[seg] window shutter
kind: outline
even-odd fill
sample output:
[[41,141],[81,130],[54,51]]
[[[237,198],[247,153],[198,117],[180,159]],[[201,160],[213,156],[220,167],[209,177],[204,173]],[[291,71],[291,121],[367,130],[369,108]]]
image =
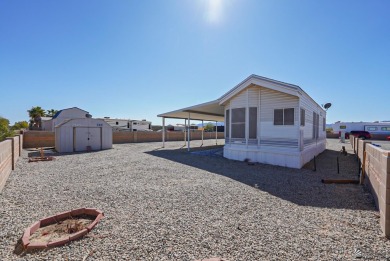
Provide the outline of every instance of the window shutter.
[[289,109],[284,109],[284,125],[294,125],[294,108],[287,108]]
[[230,110],[226,110],[225,117],[225,138],[229,138],[230,134],[229,136],[230,124]]
[[232,109],[232,125],[231,123],[232,129],[232,135],[231,133],[232,138],[245,138],[245,113],[246,109],[244,108],[234,108],[236,109]]
[[274,125],[283,125],[283,109],[275,109],[274,112]]
[[250,107],[249,110],[249,139],[257,139],[257,107]]

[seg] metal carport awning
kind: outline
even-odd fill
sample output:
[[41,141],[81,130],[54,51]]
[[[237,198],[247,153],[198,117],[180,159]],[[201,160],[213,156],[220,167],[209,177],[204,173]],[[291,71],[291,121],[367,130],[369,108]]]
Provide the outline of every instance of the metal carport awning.
[[[188,152],[190,149],[190,120],[198,120],[202,121],[202,127],[203,125],[203,121],[207,121],[224,122],[224,107],[219,104],[219,100],[215,100],[210,102],[200,104],[169,112],[157,115],[158,117],[162,117],[163,133],[162,137],[163,147],[165,147],[165,118],[184,119],[188,119],[188,137],[187,142]],[[216,125],[216,141],[217,139],[217,123]],[[202,145],[203,143],[203,129],[202,131]]]

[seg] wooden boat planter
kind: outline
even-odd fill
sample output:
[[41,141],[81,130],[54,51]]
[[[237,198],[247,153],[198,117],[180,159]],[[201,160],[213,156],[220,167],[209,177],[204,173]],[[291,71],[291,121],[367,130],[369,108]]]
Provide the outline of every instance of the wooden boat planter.
[[97,209],[91,208],[81,208],[65,212],[52,216],[44,218],[34,223],[26,229],[22,237],[23,250],[42,249],[53,247],[60,246],[84,236],[91,231],[104,216],[103,212]]

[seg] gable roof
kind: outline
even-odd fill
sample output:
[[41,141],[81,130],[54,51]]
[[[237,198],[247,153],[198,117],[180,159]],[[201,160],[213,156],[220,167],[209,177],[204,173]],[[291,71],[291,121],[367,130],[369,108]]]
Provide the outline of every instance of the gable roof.
[[72,108],[68,108],[60,110],[53,116],[53,119],[57,118],[60,114],[61,112],[65,110],[76,109],[83,111],[87,113],[88,113],[90,112],[81,109],[77,107],[70,107]]
[[[111,127],[111,125],[110,125],[102,119],[85,118],[75,118],[73,119],[67,119],[61,122],[55,126],[55,128],[62,127],[60,126],[64,125],[69,122],[74,121],[81,120],[89,122],[87,123],[94,122],[98,122],[107,126]],[[84,127],[82,126],[77,126],[80,127]]]
[[303,91],[299,86],[279,81],[264,77],[252,74],[230,90],[219,98],[220,103],[221,105],[234,96],[243,90],[252,85],[256,85],[271,89],[289,94],[291,95],[298,96],[300,91]]

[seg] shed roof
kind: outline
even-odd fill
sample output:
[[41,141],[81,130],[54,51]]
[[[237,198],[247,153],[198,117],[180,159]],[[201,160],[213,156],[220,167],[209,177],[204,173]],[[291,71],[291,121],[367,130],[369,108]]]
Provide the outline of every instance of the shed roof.
[[188,118],[189,114],[191,119],[195,120],[218,121],[224,121],[224,107],[219,104],[219,100],[212,101],[196,105],[173,111],[157,115],[159,116],[157,117],[176,118],[184,119]]
[[57,111],[57,112],[53,117],[53,119],[57,118],[60,114],[61,112],[65,110],[76,109],[83,111],[87,113],[88,113],[90,112],[81,109],[77,107],[70,107],[72,108],[68,108]]
[[[82,120],[90,122],[93,121],[97,122],[96,121],[100,122],[106,126],[111,128],[111,127],[108,123],[101,119],[84,118],[76,118],[72,119],[67,119],[63,121],[54,127],[56,128],[60,127],[66,124],[71,121],[75,121]],[[84,126],[80,126],[78,127],[82,127]]]

